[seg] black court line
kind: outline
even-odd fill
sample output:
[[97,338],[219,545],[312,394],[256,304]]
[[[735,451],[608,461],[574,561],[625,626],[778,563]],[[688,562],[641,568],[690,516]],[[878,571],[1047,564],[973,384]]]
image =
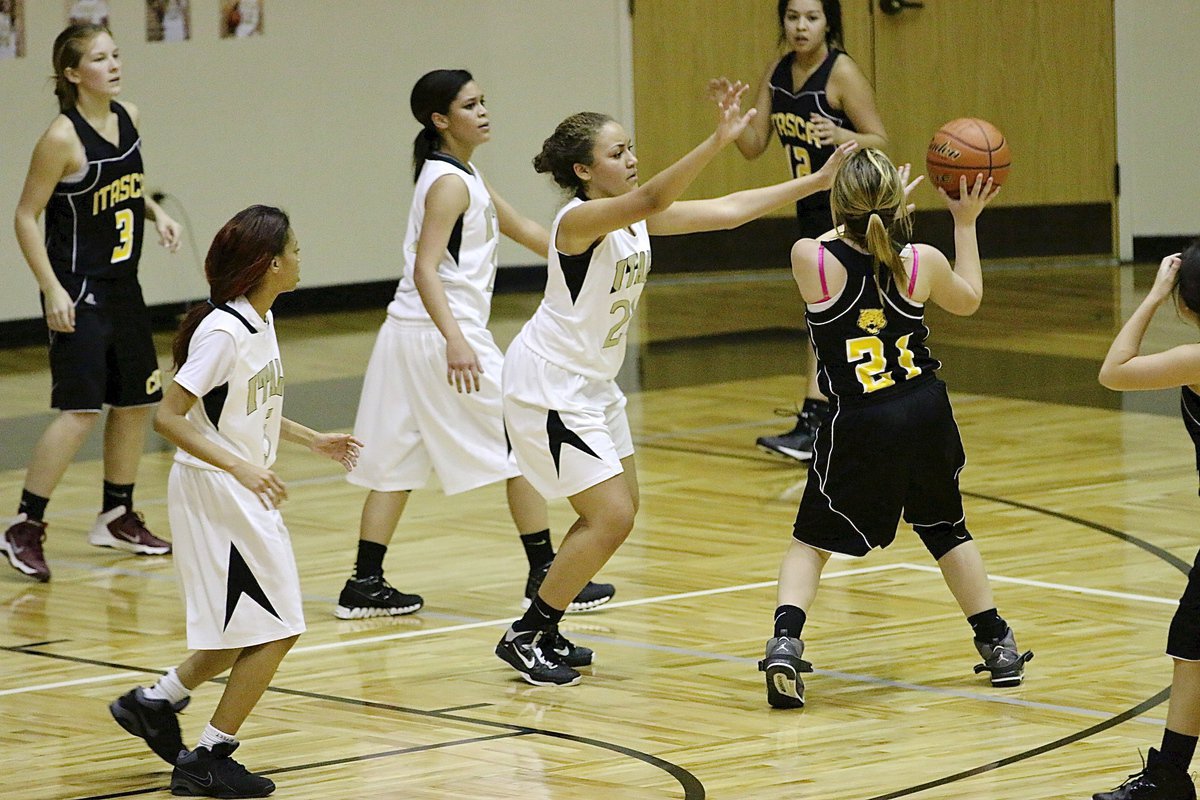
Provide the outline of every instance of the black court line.
[[[447,742],[403,748],[294,766],[262,771],[258,774],[267,776],[337,765],[371,760],[399,755],[422,752],[507,738],[529,735],[535,732],[514,732],[456,740]],[[109,800],[113,798],[130,797],[170,790],[168,785],[100,795],[89,795],[72,800]]]
[[[684,800],[705,800],[706,792],[700,780],[686,769],[656,756],[602,740],[538,728],[456,715],[445,711],[419,709],[380,702],[273,686],[268,686],[266,691],[281,694],[377,709],[503,730],[507,733],[476,739],[455,740],[440,746],[446,746],[520,735],[539,735],[603,749],[641,761],[670,775],[677,780],[684,791]],[[137,671],[159,675],[164,674],[162,670],[8,646],[0,646],[0,650],[127,671]],[[331,763],[344,763],[395,754],[394,753],[353,757],[333,762],[316,762],[279,769],[262,773],[271,774],[316,768]],[[97,800],[138,795],[161,791],[162,786],[113,794],[90,796],[76,800]],[[417,752],[434,746],[402,750],[396,753]],[[492,704],[477,704],[485,707]]]
[[[895,800],[982,774],[1050,752],[1115,727],[1146,712],[1169,699],[1172,689],[1168,686],[1141,703],[1105,721],[1048,743],[996,761],[913,786],[869,798],[866,800]],[[961,491],[962,496],[984,500],[1025,510],[1076,524],[1108,535],[1135,546],[1153,555],[1187,575],[1192,566],[1163,548],[1120,530],[1076,516],[1017,501],[973,492]],[[659,449],[757,461],[762,459],[749,454],[709,453],[681,446],[649,443],[640,446],[653,449]]]
[[437,709],[432,710],[436,713],[448,713],[458,711],[468,710],[492,706],[492,703],[478,703],[473,704]]

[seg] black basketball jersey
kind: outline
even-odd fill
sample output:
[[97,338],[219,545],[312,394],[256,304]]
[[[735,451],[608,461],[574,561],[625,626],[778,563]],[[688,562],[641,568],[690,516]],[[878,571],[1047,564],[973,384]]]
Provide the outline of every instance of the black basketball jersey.
[[1185,385],[1181,390],[1181,412],[1185,427],[1192,441],[1196,452],[1197,470],[1200,471],[1200,396]]
[[[787,154],[793,177],[802,177],[818,170],[826,163],[836,149],[834,145],[820,146],[813,135],[810,117],[814,112],[832,120],[841,128],[856,131],[846,114],[832,108],[827,99],[826,87],[835,62],[842,52],[831,48],[826,58],[814,73],[797,89],[793,87],[792,70],[795,53],[789,53],[780,60],[769,81],[771,96],[771,122]],[[814,193],[796,203],[797,210],[829,207],[829,192]]]
[[933,378],[941,364],[932,357],[925,341],[929,333],[923,319],[924,306],[908,301],[885,266],[877,289],[872,256],[859,252],[840,239],[823,243],[826,248],[847,270],[846,286],[838,297],[819,310],[804,309],[818,364],[818,382],[822,392],[838,405],[858,405],[887,399],[899,391]]
[[83,145],[87,162],[84,177],[76,182],[62,182],[57,185],[46,207],[46,245],[50,261],[56,273],[108,279],[135,277],[142,247],[145,211],[140,137],[127,111],[118,103],[112,102],[109,107],[118,117],[119,141],[116,146],[103,137],[74,108],[62,113],[70,119]]

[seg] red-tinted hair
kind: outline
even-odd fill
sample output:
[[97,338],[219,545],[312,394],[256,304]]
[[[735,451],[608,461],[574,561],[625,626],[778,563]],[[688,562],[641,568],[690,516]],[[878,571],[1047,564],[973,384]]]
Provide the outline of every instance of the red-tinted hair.
[[290,221],[286,213],[278,208],[262,205],[255,205],[241,211],[226,223],[215,236],[205,260],[205,274],[210,287],[209,301],[192,306],[183,320],[173,342],[172,353],[176,370],[185,363],[192,336],[200,323],[215,307],[252,291],[263,279],[273,259],[284,252],[290,231]]

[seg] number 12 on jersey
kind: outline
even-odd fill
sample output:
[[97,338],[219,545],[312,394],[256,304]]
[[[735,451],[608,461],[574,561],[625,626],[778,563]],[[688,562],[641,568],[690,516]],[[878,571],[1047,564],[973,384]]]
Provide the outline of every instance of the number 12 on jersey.
[[[867,394],[895,385],[885,351],[885,343],[875,335],[846,340],[847,359],[849,363],[856,363],[855,370],[858,380]],[[921,374],[921,369],[916,367],[913,353],[908,347],[911,334],[906,334],[894,342],[897,350],[895,363],[906,370],[905,380],[911,380]]]

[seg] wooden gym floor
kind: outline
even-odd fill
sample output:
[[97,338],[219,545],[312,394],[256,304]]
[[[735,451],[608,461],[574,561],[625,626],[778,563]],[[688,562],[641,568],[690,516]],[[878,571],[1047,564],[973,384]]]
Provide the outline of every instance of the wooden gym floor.
[[[1109,339],[1149,284],[1151,267],[989,263],[984,308],[967,321],[931,311],[934,353],[942,358],[970,460],[962,478],[970,525],[989,565],[1000,609],[1035,656],[1021,688],[996,690],[977,675],[969,628],[916,537],[905,531],[887,551],[831,562],[804,637],[817,672],[808,679],[808,708],[793,712],[769,710],[755,663],[770,632],[776,572],[806,475],[802,468],[755,451],[753,438],[791,426],[771,411],[794,402],[801,345],[796,292],[782,272],[654,277],[643,299],[625,374],[644,500],[635,531],[600,576],[618,586],[617,598],[601,611],[566,618],[564,632],[597,651],[597,662],[577,688],[531,688],[492,655],[495,640],[519,610],[526,565],[497,485],[448,500],[432,489],[415,495],[387,558],[390,582],[425,596],[428,606],[413,617],[342,622],[329,613],[352,564],[363,491],[344,483],[334,466],[286,444],[276,468],[291,488],[285,512],[301,566],[309,627],[242,731],[241,761],[275,779],[281,798],[635,798],[974,799],[1087,797],[1139,769],[1138,752],[1159,741],[1171,664],[1162,653],[1168,623],[1196,548],[1197,468],[1171,392],[1122,397],[1100,388],[1094,378]],[[107,702],[183,658],[183,619],[171,562],[91,549],[84,539],[100,498],[97,435],[69,471],[49,509],[51,584],[36,585],[9,568],[0,573],[0,742],[6,766],[1,795],[23,800],[164,796],[169,769],[109,718]],[[289,416],[316,427],[348,429],[380,311],[280,320]],[[0,500],[15,506],[28,452],[47,421],[48,377],[41,348],[0,350]],[[167,535],[165,490],[171,452],[155,437],[140,472],[136,501],[154,531]],[[492,326],[505,344],[538,302],[533,295],[498,296]],[[186,743],[193,746],[222,688],[203,686],[182,718]],[[1196,338],[1185,323],[1164,312],[1149,336],[1152,347]],[[556,537],[573,519],[565,501],[550,506]]]

